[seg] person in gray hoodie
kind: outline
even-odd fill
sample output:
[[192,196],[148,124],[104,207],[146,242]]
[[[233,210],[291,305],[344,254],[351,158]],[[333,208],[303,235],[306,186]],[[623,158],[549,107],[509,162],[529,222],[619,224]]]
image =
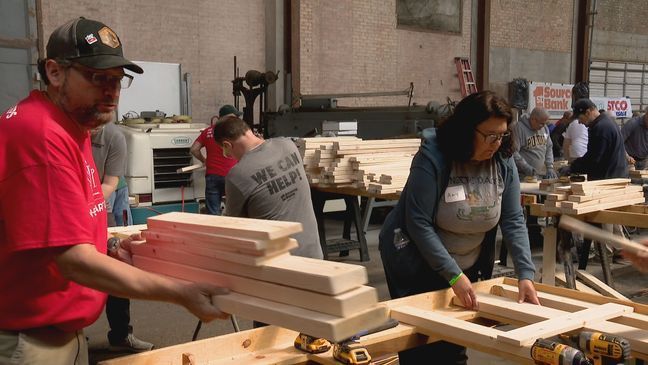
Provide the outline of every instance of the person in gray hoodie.
[[[517,170],[512,158],[512,142],[510,130],[511,109],[504,99],[489,91],[483,91],[468,96],[459,103],[450,118],[436,130],[430,129],[424,131],[425,140],[413,160],[407,182],[396,206],[387,217],[379,236],[379,247],[391,298],[398,298],[440,289],[451,288],[466,308],[475,309],[479,306],[471,282],[491,278],[494,262],[495,240],[498,223],[509,248],[519,280],[519,302],[539,303],[533,283],[535,268],[533,264],[520,200],[520,188]],[[400,364],[419,364],[434,361],[444,364],[465,364],[467,360],[465,348],[445,342],[439,342],[398,353]]]
[[557,175],[554,169],[553,145],[547,125],[549,119],[549,115],[545,109],[536,106],[529,115],[522,116],[516,124],[515,129],[516,138],[514,158],[521,178],[528,176],[533,176],[547,178],[556,178]]

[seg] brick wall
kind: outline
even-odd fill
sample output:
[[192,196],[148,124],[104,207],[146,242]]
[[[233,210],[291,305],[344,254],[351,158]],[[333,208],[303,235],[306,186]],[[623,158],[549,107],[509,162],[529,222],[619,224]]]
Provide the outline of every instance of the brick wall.
[[[208,122],[211,116],[216,114],[222,104],[232,104],[233,58],[236,54],[242,76],[249,69],[265,70],[265,15],[263,2],[259,0],[142,0],[135,1],[119,0],[100,2],[92,0],[58,0],[54,1],[42,1],[42,21],[45,43],[54,28],[70,19],[81,16],[102,21],[115,30],[124,44],[124,53],[128,59],[155,62],[182,63],[184,71],[192,74],[191,90],[193,118],[197,121]],[[241,97],[241,107],[245,103]]]
[[593,60],[606,60],[627,62],[648,63],[648,28],[645,21],[648,17],[648,8],[645,1],[621,0],[597,0],[597,13],[594,19],[594,29],[591,54]]
[[[396,28],[396,0],[356,0],[350,1],[300,0],[300,86],[302,94],[346,93],[402,90],[407,88],[410,82],[414,82],[414,101],[424,105],[431,100],[445,101],[447,96],[459,100],[460,92],[454,62],[454,56],[470,56],[470,42],[471,0],[463,0],[462,35],[453,35],[435,32],[418,32]],[[407,97],[339,99],[338,105],[406,105]]]
[[573,0],[545,0],[539,1],[517,0],[494,0],[491,4],[491,46],[494,47],[530,49],[538,51],[571,52],[573,5]]

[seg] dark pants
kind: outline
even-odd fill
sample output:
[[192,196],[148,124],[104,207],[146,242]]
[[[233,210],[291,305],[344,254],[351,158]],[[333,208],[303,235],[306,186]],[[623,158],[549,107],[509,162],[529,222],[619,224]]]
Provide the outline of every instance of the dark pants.
[[[405,258],[400,263],[387,255],[398,254],[399,251],[390,251],[381,249],[381,257],[383,261],[388,287],[392,298],[396,298],[449,288],[449,283],[441,276],[430,268],[423,260],[415,244],[411,243],[401,250],[410,250],[411,254],[417,255],[420,260],[410,261],[413,257]],[[450,364],[463,365],[467,364],[466,348],[462,346],[443,341],[433,343],[399,352],[399,364],[404,365],[435,364]],[[495,242],[497,226],[485,235],[477,262],[471,267],[462,272],[473,282],[490,279],[494,265],[495,247]]]
[[130,299],[116,297],[109,295],[106,304],[106,314],[110,329],[108,333],[108,339],[111,344],[117,344],[124,340],[132,330],[132,327],[129,325],[130,321]]
[[225,177],[213,174],[205,176],[206,181],[205,196],[206,207],[209,214],[216,215],[221,215],[221,204],[222,198],[225,193]]

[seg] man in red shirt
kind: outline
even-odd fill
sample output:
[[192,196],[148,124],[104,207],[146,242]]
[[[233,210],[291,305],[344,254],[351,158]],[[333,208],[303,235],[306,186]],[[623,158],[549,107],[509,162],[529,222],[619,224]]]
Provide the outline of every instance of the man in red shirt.
[[[213,135],[214,117],[210,126],[202,131],[200,135],[194,142],[190,149],[191,153],[206,166],[206,182],[205,195],[206,207],[209,214],[216,215],[221,215],[221,204],[222,198],[225,192],[225,177],[233,166],[236,164],[237,160],[231,157],[226,157],[223,153],[222,147],[216,143]],[[218,120],[223,120],[228,117],[233,116],[242,116],[241,112],[231,105],[225,105],[219,109]],[[205,147],[207,155],[206,157],[202,154],[201,149]]]
[[107,256],[107,231],[106,206],[91,150],[89,131],[113,119],[121,89],[130,85],[133,77],[124,74],[124,68],[136,73],[143,73],[142,69],[124,58],[120,41],[115,32],[100,22],[79,18],[60,26],[51,35],[47,45],[47,58],[39,61],[39,71],[47,86],[46,92],[34,91],[24,100],[0,115],[0,299],[0,363],[41,364],[87,364],[87,346],[83,328],[94,322],[100,314],[106,299],[106,292],[116,296],[172,302],[182,305],[204,321],[224,316],[212,303],[211,296],[224,293],[223,289],[208,284],[187,284],[142,271],[114,258],[130,256],[126,251],[131,239],[121,241],[110,250],[113,257]]

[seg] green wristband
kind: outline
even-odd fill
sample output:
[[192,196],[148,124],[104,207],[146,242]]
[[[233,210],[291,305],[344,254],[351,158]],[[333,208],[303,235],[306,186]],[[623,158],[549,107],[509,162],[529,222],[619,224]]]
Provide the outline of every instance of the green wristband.
[[461,272],[458,274],[449,281],[450,286],[454,286],[454,284],[458,281],[461,276],[463,276],[463,272]]

